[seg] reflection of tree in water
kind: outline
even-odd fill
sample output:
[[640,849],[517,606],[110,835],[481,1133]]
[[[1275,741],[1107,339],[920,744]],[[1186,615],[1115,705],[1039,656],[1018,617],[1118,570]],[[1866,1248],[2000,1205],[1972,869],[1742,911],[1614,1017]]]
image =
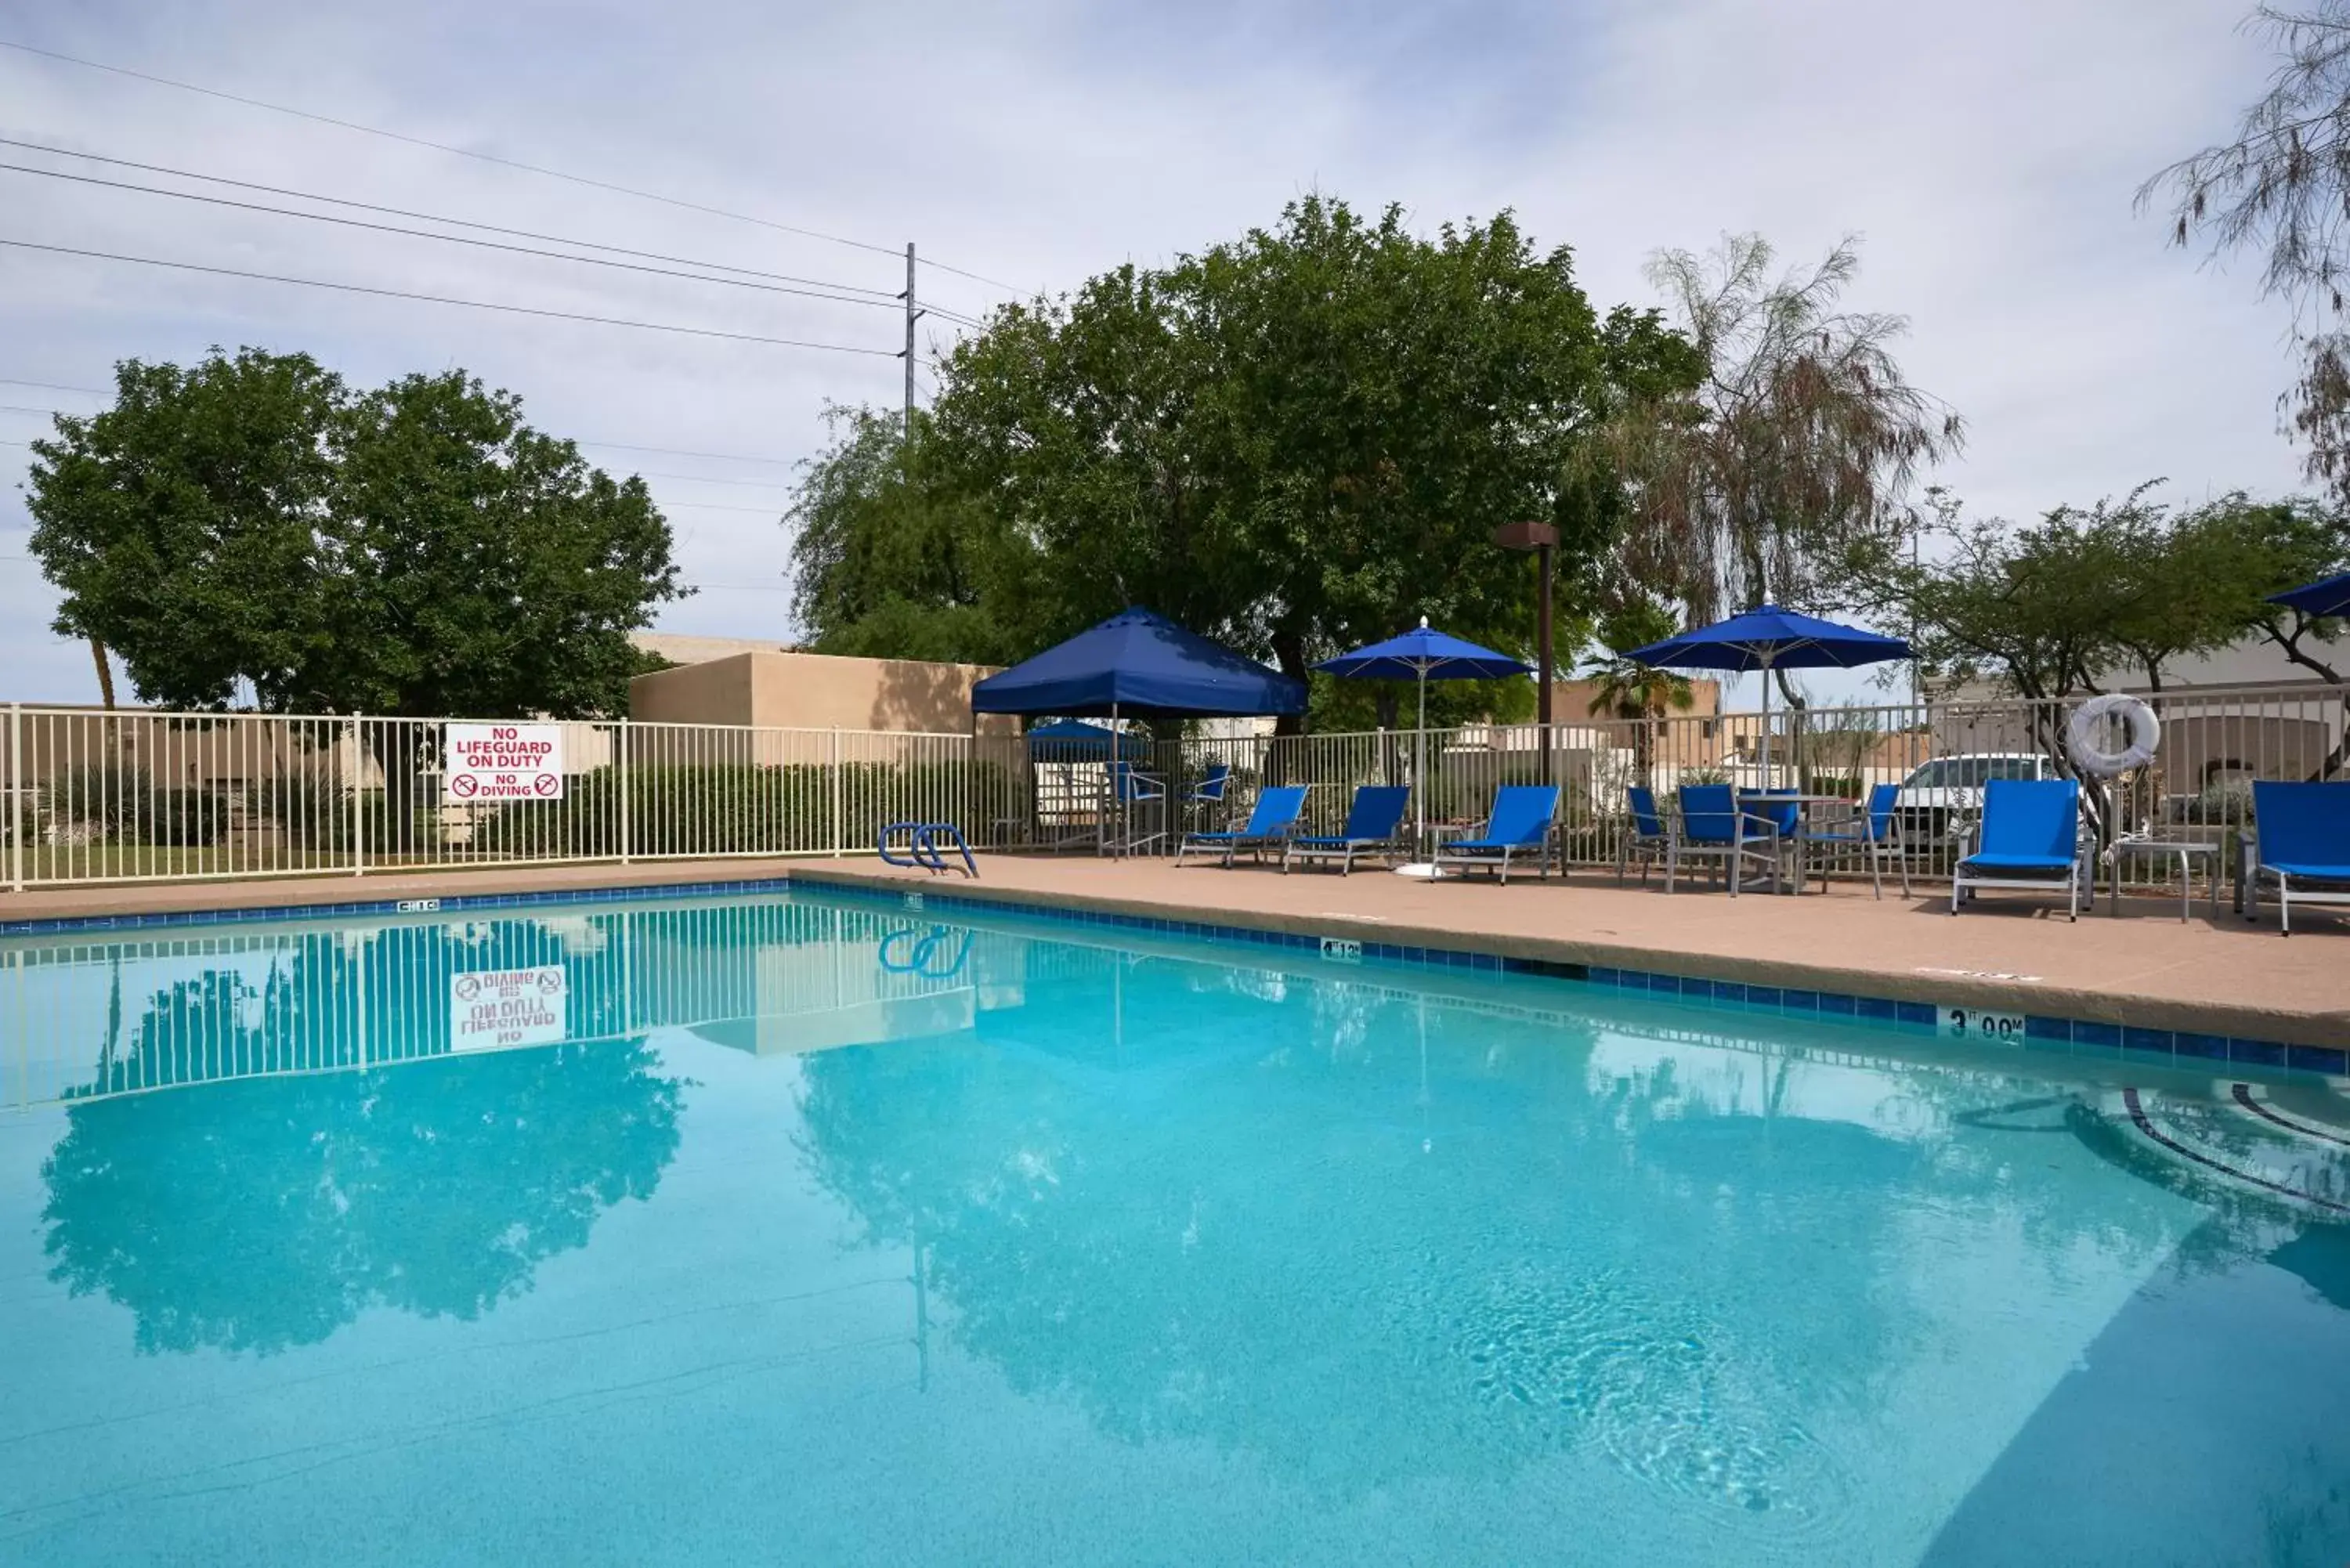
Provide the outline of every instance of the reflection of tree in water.
[[[382,1054],[411,1058],[388,1067],[217,1082],[70,1104],[68,1130],[45,1167],[51,1277],[79,1293],[103,1293],[136,1314],[139,1348],[154,1353],[211,1346],[265,1353],[318,1342],[372,1305],[470,1319],[526,1289],[539,1260],[584,1244],[596,1216],[624,1198],[649,1198],[677,1147],[680,1085],[639,1038],[448,1056],[447,975],[457,971],[557,961],[559,945],[527,921],[485,927],[394,929],[379,950],[328,933],[302,936],[260,986],[228,970],[177,982],[150,1000],[125,1052],[104,1070],[131,1083],[192,1083],[206,1063],[330,1064],[355,1059],[356,1010],[364,1004]],[[573,971],[571,1033],[609,1023],[612,1004],[584,967]],[[405,987],[363,987],[352,970],[358,964],[424,979]]]
[[1361,986],[1222,984],[1168,964],[1041,981],[1031,964],[1028,1010],[981,1018],[985,1051],[963,1039],[827,1054],[806,1061],[806,1140],[811,1169],[884,1241],[922,1246],[954,1339],[1025,1391],[1075,1398],[1103,1430],[1131,1440],[1195,1437],[1258,1455],[1285,1472],[1351,1490],[1438,1474],[1497,1479],[1545,1451],[1596,1451],[1655,1484],[1724,1508],[1774,1511],[1789,1531],[1824,1524],[1848,1491],[1812,1433],[1873,1420],[1893,1381],[1941,1352],[1921,1300],[1953,1239],[1984,1231],[2062,1272],[2093,1251],[2159,1246],[2163,1224],[2083,1212],[2076,1189],[2042,1189],[2007,1162],[1953,1158],[1949,1137],[1889,1137],[1863,1126],[1783,1112],[1767,1077],[1763,1106],[1709,1105],[1672,1072],[1599,1075],[1589,1026],[1490,1018],[1430,1005],[1424,1093],[1416,1002]]

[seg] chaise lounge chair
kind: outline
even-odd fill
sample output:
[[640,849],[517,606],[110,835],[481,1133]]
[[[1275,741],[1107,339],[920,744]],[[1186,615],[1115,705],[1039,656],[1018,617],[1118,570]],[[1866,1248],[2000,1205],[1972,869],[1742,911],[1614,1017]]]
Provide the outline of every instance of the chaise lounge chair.
[[1334,836],[1297,836],[1284,842],[1282,867],[1286,874],[1292,859],[1337,860],[1343,875],[1350,873],[1352,860],[1357,855],[1392,854],[1399,846],[1402,820],[1409,800],[1409,786],[1358,786],[1340,833]]
[[1474,837],[1448,842],[1438,846],[1434,861],[1439,867],[1454,861],[1465,867],[1482,865],[1495,870],[1499,880],[1505,884],[1513,858],[1533,856],[1540,876],[1546,879],[1549,861],[1549,838],[1560,795],[1556,785],[1517,785],[1499,787],[1482,833]]
[[1237,853],[1246,849],[1261,858],[1265,851],[1282,846],[1290,836],[1302,812],[1309,785],[1272,786],[1260,792],[1246,825],[1237,830],[1186,833],[1180,840],[1175,859],[1179,867],[1185,854],[1197,850],[1221,852],[1223,865],[1229,867]]
[[2072,779],[2024,780],[1993,778],[1985,784],[1981,821],[1967,832],[1979,836],[1981,848],[1961,857],[1953,872],[1951,912],[1957,915],[1963,902],[1983,888],[2064,892],[2068,919],[2075,920],[2085,892],[2094,895],[2080,835],[2079,784]]
[[2350,905],[2350,784],[2256,781],[2253,784],[2256,860],[2252,871],[2246,909],[2248,918],[2257,918],[2258,891],[2263,878],[2273,878],[2277,886],[2282,934],[2289,935],[2293,904]]

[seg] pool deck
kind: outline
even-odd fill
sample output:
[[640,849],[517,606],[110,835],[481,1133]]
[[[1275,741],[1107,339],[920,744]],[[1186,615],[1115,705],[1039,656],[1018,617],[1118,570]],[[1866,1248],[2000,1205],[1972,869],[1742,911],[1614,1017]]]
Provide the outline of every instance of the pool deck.
[[889,885],[1120,913],[1659,972],[2314,1045],[2350,1044],[2350,918],[2314,915],[2289,939],[2279,936],[2272,909],[2258,928],[2224,910],[2215,920],[2199,897],[2193,919],[2181,923],[2174,899],[2125,899],[2116,919],[2103,902],[2072,924],[2028,895],[1988,893],[1961,917],[1948,913],[1948,888],[1877,901],[1865,883],[1836,882],[1797,898],[1689,889],[1667,897],[1660,882],[1617,888],[1611,874],[1582,870],[1563,880],[1417,880],[1374,869],[1351,875],[1136,861],[984,856],[980,882],[895,870],[868,861],[802,863],[794,880]]
[[837,882],[969,892],[1002,900],[1425,947],[1468,949],[1518,957],[2315,1045],[2350,1045],[2350,916],[2312,910],[2291,940],[2278,936],[2272,911],[2257,928],[2199,901],[2185,924],[2169,899],[2126,899],[2120,919],[2097,909],[2072,924],[2028,896],[1990,894],[1961,918],[1949,916],[1946,889],[1874,900],[1864,883],[1838,882],[1799,898],[1616,886],[1612,875],[1580,869],[1568,878],[1426,882],[1369,869],[1354,875],[1099,859],[983,855],[979,882],[891,869],[867,858],[596,864],[189,884],[132,885],[0,893],[0,923],[213,910],[286,909],[454,897],[736,884],[785,877],[813,886]]

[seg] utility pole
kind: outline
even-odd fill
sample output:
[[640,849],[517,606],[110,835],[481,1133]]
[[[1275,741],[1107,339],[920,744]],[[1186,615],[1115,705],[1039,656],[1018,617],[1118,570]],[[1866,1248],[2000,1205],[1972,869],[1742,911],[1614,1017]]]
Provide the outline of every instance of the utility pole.
[[916,246],[910,241],[906,247],[906,287],[902,296],[905,305],[903,431],[905,438],[910,439],[916,399],[916,325],[922,313],[918,309],[916,295]]

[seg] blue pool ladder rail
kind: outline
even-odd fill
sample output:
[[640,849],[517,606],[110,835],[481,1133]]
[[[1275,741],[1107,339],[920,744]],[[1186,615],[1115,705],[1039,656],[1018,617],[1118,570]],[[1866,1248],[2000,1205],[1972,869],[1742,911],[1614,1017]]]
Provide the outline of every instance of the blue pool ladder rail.
[[[956,825],[907,821],[889,824],[879,831],[876,851],[884,864],[905,868],[920,868],[937,876],[953,870],[960,870],[974,880],[979,877],[973,855]],[[940,836],[943,836],[948,851],[961,855],[962,867],[952,866],[941,853]],[[892,853],[892,839],[901,834],[906,835],[906,854],[903,857]]]

